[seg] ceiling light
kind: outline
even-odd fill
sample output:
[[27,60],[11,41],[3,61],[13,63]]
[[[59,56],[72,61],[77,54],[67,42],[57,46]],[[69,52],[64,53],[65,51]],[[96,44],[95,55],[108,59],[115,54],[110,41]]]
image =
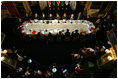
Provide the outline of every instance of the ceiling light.
[[109,59],[107,60],[112,60],[112,57],[110,56],[106,57]]

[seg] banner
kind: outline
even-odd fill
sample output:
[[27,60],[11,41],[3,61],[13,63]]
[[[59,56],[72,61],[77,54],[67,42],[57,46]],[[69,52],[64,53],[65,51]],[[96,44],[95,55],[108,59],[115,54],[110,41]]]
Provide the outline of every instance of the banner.
[[43,10],[47,7],[47,1],[39,1],[40,9]]
[[64,1],[61,1],[61,6],[64,6]]
[[56,1],[58,7],[60,5],[61,1]]
[[48,6],[51,7],[51,1],[48,1]]
[[70,1],[70,6],[72,10],[75,10],[76,8],[76,1]]

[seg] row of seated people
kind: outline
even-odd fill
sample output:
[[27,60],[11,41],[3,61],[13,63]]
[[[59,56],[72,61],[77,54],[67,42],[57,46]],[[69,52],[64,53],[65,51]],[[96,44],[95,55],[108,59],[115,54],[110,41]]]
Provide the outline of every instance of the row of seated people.
[[[92,21],[91,17],[90,16],[89,14],[87,17],[88,18],[83,18],[82,14],[81,13],[80,11],[78,15],[79,16],[74,16],[74,14],[71,14],[71,16],[69,18],[65,12],[61,18],[60,16],[57,12],[56,17],[55,17],[50,13],[48,17],[46,17],[44,13],[43,13],[41,17],[40,18],[36,12],[35,15],[33,19],[36,20],[34,19],[46,20],[44,19],[50,20],[57,19],[58,20],[62,19],[71,20],[76,20],[74,19],[79,20],[81,20],[86,19],[84,20]],[[112,26],[113,23],[111,22],[111,18],[109,14],[107,12],[104,16],[98,19],[94,22],[92,23],[95,25],[96,29],[97,27],[103,25],[101,26],[105,25],[105,27]],[[28,14],[27,12],[26,15],[24,18],[24,19],[19,18],[18,22],[18,26],[22,25],[24,21],[31,20],[31,19]],[[76,17],[78,18],[75,18]]]
[[[72,54],[74,60],[78,60],[77,61],[81,59],[79,58],[86,59],[86,57],[89,61],[89,59],[94,61],[95,58],[95,60],[100,58],[101,56],[105,54],[105,50],[110,48],[112,46],[109,44],[105,45],[107,46],[99,45],[95,45],[94,47],[80,48],[77,52]],[[81,58],[81,56],[82,56],[82,57]]]
[[[49,42],[54,43],[58,43],[63,42],[61,43],[65,42],[69,42],[78,44],[79,42],[83,42],[82,43],[87,41],[85,40],[92,40],[93,35],[92,37],[93,34],[89,34],[81,33],[79,34],[77,29],[74,34],[74,32],[71,34],[68,29],[67,32],[64,34],[62,34],[62,32],[57,33],[59,34],[53,35],[50,33],[49,32],[48,36],[42,35],[40,32],[36,35],[28,35],[28,37],[26,36],[24,36],[24,39],[29,40],[29,39],[33,40],[37,40],[43,42],[47,42],[51,43]],[[84,45],[83,43],[82,45]]]
[[[39,17],[39,16],[36,12],[35,15],[32,17],[34,18],[32,18],[27,14],[29,13],[26,13],[25,20],[32,19],[37,19],[41,20],[39,19],[43,20],[47,20],[46,19],[50,20],[57,19],[59,20],[64,19],[69,20],[67,19],[75,20],[75,19],[79,20],[83,19],[81,12],[79,12],[78,15],[76,15],[72,14],[68,16],[67,13],[64,13],[61,17],[61,15],[58,14],[60,13],[56,13],[56,17],[55,15],[51,13],[50,13],[47,17],[45,13],[42,13],[41,17]],[[88,17],[89,17],[89,16],[88,15]]]
[[29,16],[27,12],[26,15],[24,18],[24,19],[19,18],[19,22],[18,20],[20,26],[24,21],[31,20],[36,20],[34,19],[41,20],[54,20],[55,19],[60,20],[64,20],[62,19],[67,20],[81,20],[85,19],[90,21],[91,19],[89,14],[86,18],[83,18],[81,11],[80,13],[79,11],[78,15],[71,14],[70,16],[67,16],[67,13],[64,13],[63,16],[61,16],[57,13],[55,17],[54,16],[51,12],[47,17],[43,12],[41,17],[39,17],[39,16],[36,12],[35,15],[32,17]]
[[[70,33],[68,29],[67,32],[66,31],[64,35],[62,32],[57,33],[59,34],[54,35],[50,33],[47,35],[46,36],[40,33],[40,32],[36,35],[27,35],[23,36],[23,39],[27,40],[27,42],[31,42],[32,41],[37,40],[37,42],[46,43],[48,44],[51,43],[49,44],[54,43],[70,43],[74,45],[81,46],[79,47],[88,46],[93,47],[96,43],[100,45],[105,45],[107,42],[107,38],[103,40],[104,36],[105,38],[106,33],[101,31],[94,32],[89,34],[83,33],[85,32],[78,33],[78,30],[75,30],[75,32]],[[99,33],[103,34],[102,35],[101,37]]]

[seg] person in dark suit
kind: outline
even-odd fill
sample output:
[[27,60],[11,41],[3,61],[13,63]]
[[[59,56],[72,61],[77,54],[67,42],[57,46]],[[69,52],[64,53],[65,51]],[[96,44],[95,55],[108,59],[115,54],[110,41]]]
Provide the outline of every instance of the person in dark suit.
[[45,20],[46,20],[46,17],[44,13],[42,13],[42,18],[40,19]]
[[74,14],[71,14],[70,20],[74,20]]
[[60,17],[58,13],[57,12],[56,17],[55,19],[60,20]]
[[89,14],[86,19],[86,20],[91,21],[91,18]]
[[75,30],[74,37],[78,37],[79,35],[78,30]]
[[62,17],[62,19],[66,19],[67,21],[67,16],[65,12]]
[[65,34],[65,36],[69,37],[70,35],[69,29],[68,28]]
[[36,12],[34,18],[35,19],[37,19],[38,21],[39,17],[37,13]]
[[25,21],[30,20],[30,18],[27,12],[26,15],[24,19]]
[[22,25],[23,22],[21,18],[18,18],[18,26]]
[[34,20],[35,23],[37,23],[39,19],[39,17],[37,13],[35,13]]
[[53,17],[51,13],[50,13],[48,18],[49,20],[53,20]]
[[80,11],[78,14],[77,20],[82,20],[82,15]]

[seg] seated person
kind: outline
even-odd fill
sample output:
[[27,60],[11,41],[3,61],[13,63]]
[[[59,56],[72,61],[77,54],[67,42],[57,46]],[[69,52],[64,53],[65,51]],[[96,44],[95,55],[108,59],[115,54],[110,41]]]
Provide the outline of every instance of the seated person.
[[58,36],[61,37],[63,36],[62,32],[60,31],[59,30]]
[[67,21],[67,16],[65,12],[62,17],[62,19],[66,19]]
[[46,18],[45,14],[43,12],[42,14],[42,20],[45,20]]
[[53,20],[53,17],[51,13],[50,13],[48,18],[50,19],[48,20]]
[[34,19],[39,19],[39,17],[37,13],[35,13]]
[[91,19],[90,15],[87,15],[87,16],[86,20],[91,21]]
[[71,35],[71,37],[74,37],[74,30]]
[[30,18],[27,12],[26,15],[24,19],[25,21],[30,20]]
[[39,16],[37,15],[39,14],[35,13],[34,20],[35,23],[39,22],[38,21]]
[[70,20],[74,20],[74,14],[71,14]]
[[82,19],[82,15],[80,11],[78,14],[77,20],[81,20]]
[[74,36],[77,37],[79,36],[78,30],[75,30]]
[[48,37],[52,37],[52,33],[49,32],[48,35]]
[[56,17],[55,19],[60,20],[60,17],[58,13],[57,12]]
[[69,29],[67,29],[67,33],[66,31],[65,36],[69,37],[70,35]]
[[94,24],[96,28],[100,25],[100,19],[97,19],[97,20]]
[[23,22],[21,18],[18,18],[18,26],[22,25]]

